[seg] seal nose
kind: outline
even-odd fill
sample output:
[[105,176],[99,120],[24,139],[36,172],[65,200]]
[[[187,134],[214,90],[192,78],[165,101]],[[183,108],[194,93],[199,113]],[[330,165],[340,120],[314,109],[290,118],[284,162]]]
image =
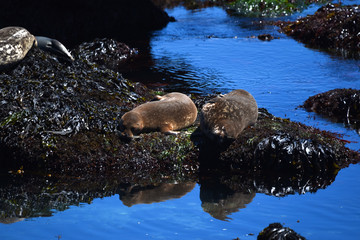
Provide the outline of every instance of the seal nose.
[[129,129],[125,129],[123,133],[124,133],[125,136],[129,138],[133,138],[134,135],[133,134],[131,130]]

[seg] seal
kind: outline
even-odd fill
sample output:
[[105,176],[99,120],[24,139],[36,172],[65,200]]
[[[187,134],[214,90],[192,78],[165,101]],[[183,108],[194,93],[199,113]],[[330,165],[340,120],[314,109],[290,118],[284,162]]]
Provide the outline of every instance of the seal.
[[49,52],[54,53],[67,59],[74,60],[70,53],[65,47],[65,46],[58,41],[57,40],[44,37],[36,37],[27,30],[21,27],[12,26],[0,29],[0,67],[4,67],[13,65],[17,63],[22,60],[33,46],[37,46],[41,49]]
[[120,130],[128,137],[132,137],[142,132],[159,131],[169,134],[178,134],[175,131],[189,126],[194,123],[197,117],[197,109],[193,101],[189,97],[184,94],[176,92],[172,92],[162,96],[156,96],[157,101],[153,101],[145,103],[124,114],[121,118],[120,123]]
[[258,109],[256,101],[250,93],[244,90],[238,89],[240,90],[235,90],[227,94],[212,99],[202,107],[200,115],[200,128],[205,135],[212,140],[222,142],[227,139],[230,140],[236,139],[245,128],[256,123],[258,116]]

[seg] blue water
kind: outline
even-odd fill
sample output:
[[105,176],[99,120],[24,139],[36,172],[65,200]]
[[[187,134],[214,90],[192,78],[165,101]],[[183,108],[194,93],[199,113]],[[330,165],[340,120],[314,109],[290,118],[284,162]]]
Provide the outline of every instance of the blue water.
[[[360,149],[360,138],[356,131],[345,127],[339,123],[333,123],[312,113],[307,112],[297,106],[303,103],[309,96],[335,88],[360,88],[360,60],[347,60],[315,49],[311,49],[284,35],[277,32],[277,28],[272,26],[258,27],[251,24],[254,19],[231,17],[219,8],[207,8],[202,10],[190,11],[178,7],[167,11],[178,20],[153,35],[151,42],[151,52],[153,63],[148,70],[148,79],[135,78],[138,80],[151,81],[169,90],[180,90],[186,88],[188,92],[204,94],[215,92],[226,92],[238,88],[245,89],[253,94],[260,107],[265,107],[274,115],[284,117],[326,130],[344,134],[344,138],[354,142],[347,146],[355,150]],[[259,232],[271,223],[279,221],[309,239],[360,239],[360,206],[360,165],[356,164],[341,170],[331,185],[314,193],[297,194],[284,197],[277,197],[259,193],[249,196],[243,196],[244,204],[238,206],[238,210],[229,215],[227,221],[218,220],[204,211],[200,196],[200,187],[197,183],[193,189],[182,197],[149,204],[136,204],[128,207],[119,199],[119,195],[93,200],[92,204],[82,204],[60,212],[56,212],[50,217],[33,218],[6,225],[0,223],[0,239],[177,239],[255,239]],[[270,33],[279,38],[269,42],[264,42],[252,37],[264,33]],[[298,15],[314,12],[317,7],[313,7]]]

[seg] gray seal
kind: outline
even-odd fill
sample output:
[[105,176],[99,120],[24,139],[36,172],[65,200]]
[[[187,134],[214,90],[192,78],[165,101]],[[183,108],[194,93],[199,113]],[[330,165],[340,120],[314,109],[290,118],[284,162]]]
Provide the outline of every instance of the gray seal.
[[120,123],[120,129],[127,137],[131,137],[142,132],[159,131],[169,134],[177,134],[175,131],[189,126],[194,123],[197,117],[197,109],[193,101],[189,97],[184,94],[176,92],[170,93],[163,96],[156,96],[157,101],[153,101],[145,103],[124,114],[121,118]]
[[227,94],[212,99],[202,107],[200,115],[200,127],[203,133],[212,140],[216,140],[221,142],[227,139],[231,140],[236,139],[245,128],[256,123],[258,116],[258,109],[256,101],[250,93],[244,90],[235,90]]
[[36,37],[24,28],[20,27],[13,26],[0,29],[0,67],[4,67],[13,65],[17,63],[22,60],[33,46],[37,46],[41,49],[45,51],[51,52],[71,60],[74,60],[70,53],[65,47],[65,46],[58,41],[57,40],[44,37]]

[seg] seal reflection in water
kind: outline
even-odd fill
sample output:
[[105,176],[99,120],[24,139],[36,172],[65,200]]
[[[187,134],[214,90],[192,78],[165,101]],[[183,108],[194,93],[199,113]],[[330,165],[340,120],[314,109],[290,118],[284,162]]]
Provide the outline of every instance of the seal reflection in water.
[[236,139],[243,130],[247,127],[255,124],[258,116],[258,109],[257,104],[253,96],[245,90],[235,90],[225,95],[221,96],[212,99],[202,107],[200,118],[200,127],[203,133],[212,140],[220,141]]
[[195,122],[197,115],[197,108],[191,99],[183,93],[172,92],[174,93],[169,93],[163,96],[156,96],[157,101],[148,102],[137,107],[123,115],[120,121],[120,129],[127,137],[131,137],[142,132],[153,131],[159,131],[170,134],[176,134],[175,131],[189,126]]

